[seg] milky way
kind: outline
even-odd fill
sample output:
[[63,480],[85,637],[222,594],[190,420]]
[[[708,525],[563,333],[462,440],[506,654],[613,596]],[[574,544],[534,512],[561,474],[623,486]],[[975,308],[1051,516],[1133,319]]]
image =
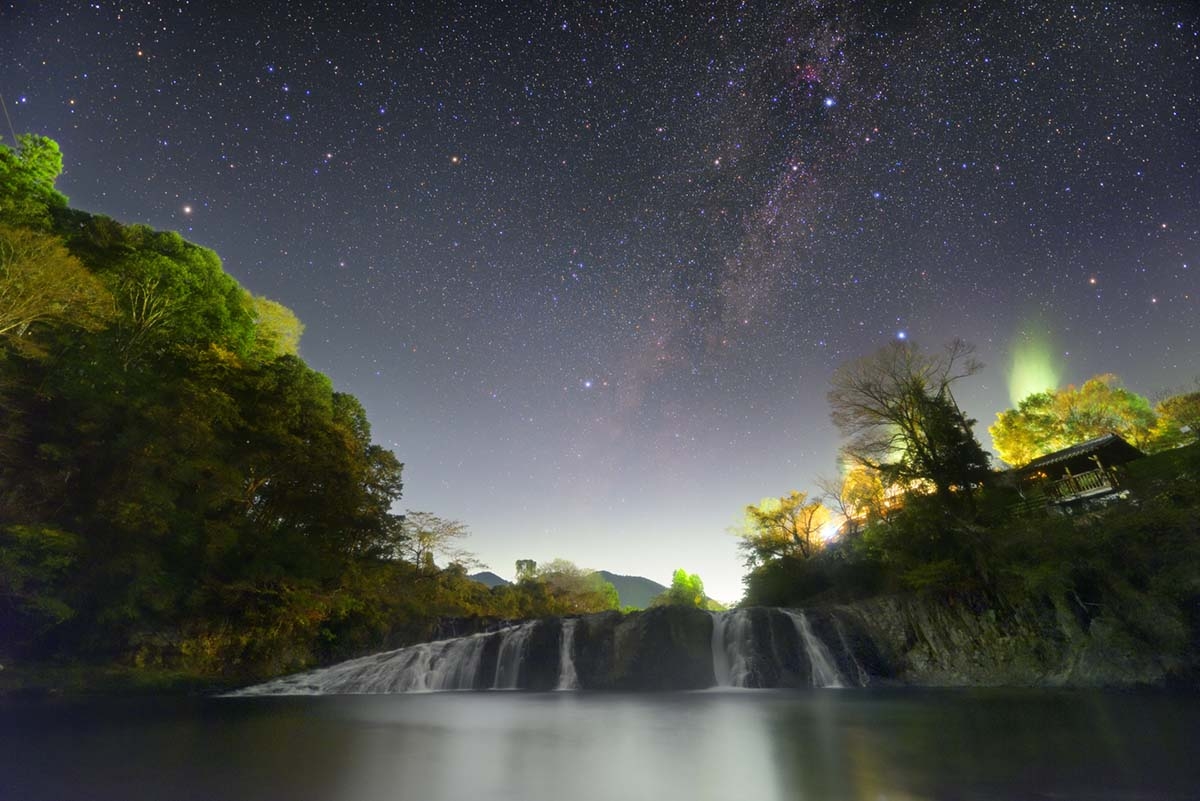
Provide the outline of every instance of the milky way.
[[976,343],[988,367],[959,398],[983,428],[1007,405],[1012,354],[1031,339],[1048,345],[1064,382],[1113,371],[1144,395],[1187,384],[1200,374],[1200,162],[1200,12],[1192,2],[809,3],[602,3],[492,4],[286,3],[2,3],[0,85],[16,127],[57,138],[68,162],[61,186],[77,207],[175,230],[216,249],[244,286],[292,306],[307,325],[302,355],[367,404],[377,438],[406,461],[407,504],[470,523],[476,550],[502,575],[515,559],[563,556],[592,566],[665,580],[674,566],[700,573],[718,598],[737,597],[739,565],[729,527],[743,505],[835,472],[837,446],[824,398],[832,369],[901,335],[933,347],[956,335]]

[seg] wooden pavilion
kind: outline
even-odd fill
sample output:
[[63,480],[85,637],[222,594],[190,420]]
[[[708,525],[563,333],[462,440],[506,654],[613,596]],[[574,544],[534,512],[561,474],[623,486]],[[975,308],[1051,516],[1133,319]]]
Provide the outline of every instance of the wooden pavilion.
[[1114,468],[1144,456],[1143,452],[1115,433],[1109,433],[1040,457],[1013,471],[1018,480],[1018,486],[1024,498],[1059,505],[1065,505],[1118,492],[1120,487]]

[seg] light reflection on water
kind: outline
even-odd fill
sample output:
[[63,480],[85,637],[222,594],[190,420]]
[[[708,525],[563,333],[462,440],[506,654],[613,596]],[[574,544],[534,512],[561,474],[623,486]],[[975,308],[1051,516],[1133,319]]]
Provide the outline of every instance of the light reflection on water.
[[657,694],[521,693],[450,693],[433,695],[29,703],[0,704],[0,799],[128,801],[139,799],[276,799],[458,801],[486,799],[531,801],[649,799],[814,799],[994,799],[1027,798],[1136,799],[1200,798],[1200,765],[1196,759],[1200,720],[1200,697],[1159,693],[1109,694],[1099,692],[854,690],[795,692],[773,691]]

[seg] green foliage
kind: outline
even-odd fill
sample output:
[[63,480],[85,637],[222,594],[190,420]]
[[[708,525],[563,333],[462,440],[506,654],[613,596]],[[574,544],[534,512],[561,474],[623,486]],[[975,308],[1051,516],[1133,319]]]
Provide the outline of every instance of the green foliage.
[[1130,463],[1121,481],[1134,495],[1129,501],[1073,515],[1014,516],[1015,490],[992,486],[979,494],[977,515],[971,522],[951,513],[933,497],[911,496],[891,516],[871,520],[856,533],[844,536],[810,559],[778,558],[755,567],[747,578],[746,604],[791,605],[841,601],[885,593],[920,593],[944,603],[1002,608],[1056,608],[1087,630],[1098,620],[1130,635],[1130,647],[1146,648],[1193,665],[1200,656],[1200,621],[1195,612],[1200,602],[1200,445],[1190,445]]
[[1062,389],[1036,393],[1023,399],[1016,408],[999,413],[996,422],[989,428],[998,456],[1013,466],[1021,466],[1042,455],[1112,432],[1120,435],[1136,446],[1144,448],[1151,442],[1151,430],[1155,425],[1155,413],[1146,399],[1121,387],[1115,375],[1106,374],[1093,377],[1078,387],[1071,385]]
[[1155,411],[1157,420],[1150,434],[1147,450],[1153,452],[1179,447],[1195,441],[1200,437],[1200,392],[1190,392],[1169,397],[1156,404]]
[[281,304],[263,297],[253,296],[252,301],[255,325],[252,349],[252,357],[260,361],[265,361],[282,356],[298,356],[300,340],[304,329],[303,325],[292,311]]
[[537,567],[536,560],[522,559],[515,562],[515,575],[518,582],[530,581],[535,579]]
[[[232,278],[223,272],[219,258],[213,252],[165,235],[144,234],[133,238],[142,242],[138,248],[117,258],[99,274],[109,286],[121,312],[118,325],[118,347],[127,365],[171,346],[185,345],[199,347],[215,344],[246,356],[256,338],[256,313],[251,298]],[[272,342],[273,332],[268,332],[259,341]]]
[[13,525],[0,530],[0,629],[6,642],[21,644],[71,619],[76,611],[65,597],[63,582],[77,562],[82,550],[80,538],[68,532],[40,526]]
[[690,574],[685,570],[681,568],[674,571],[671,584],[668,589],[654,599],[651,606],[680,606],[695,608],[707,609],[709,600],[705,592],[703,582],[697,574]]
[[532,580],[545,586],[550,607],[555,609],[557,614],[598,612],[619,608],[619,595],[615,587],[594,571],[579,567],[567,560],[556,559],[537,567]]
[[67,206],[67,198],[55,189],[55,182],[63,169],[63,160],[57,143],[46,137],[33,134],[18,135],[18,145],[16,150],[0,144],[0,223],[46,229],[51,223],[51,211]]
[[[577,607],[579,598],[538,581],[535,590],[493,594],[467,578],[460,565],[438,569],[422,556],[440,546],[418,530],[422,513],[410,514],[408,527],[394,511],[402,492],[402,466],[391,452],[373,443],[365,409],[296,356],[302,325],[288,309],[248,293],[223,271],[217,255],[178,236],[68,209],[51,184],[62,164],[53,142],[29,139],[18,152],[0,148],[0,466],[0,651],[5,657],[82,659],[95,664],[118,663],[138,670],[250,676],[269,674],[432,634],[439,616],[532,616]],[[594,586],[592,606],[615,607],[615,593]],[[462,525],[426,514],[427,529],[463,531]]]
[[0,225],[0,342],[12,349],[29,353],[39,353],[37,329],[70,326],[94,332],[103,328],[114,318],[113,298],[104,285],[71,254],[58,237],[30,229]]

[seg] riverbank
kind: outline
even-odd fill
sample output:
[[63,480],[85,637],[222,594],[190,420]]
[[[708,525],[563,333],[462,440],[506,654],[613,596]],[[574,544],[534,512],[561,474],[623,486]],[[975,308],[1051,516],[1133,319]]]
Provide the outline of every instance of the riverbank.
[[0,668],[0,698],[41,698],[111,696],[125,697],[152,696],[203,696],[230,690],[246,683],[244,678],[203,676],[185,672],[159,669],[141,669],[116,665],[98,666],[52,663],[30,663],[20,664],[4,663]]

